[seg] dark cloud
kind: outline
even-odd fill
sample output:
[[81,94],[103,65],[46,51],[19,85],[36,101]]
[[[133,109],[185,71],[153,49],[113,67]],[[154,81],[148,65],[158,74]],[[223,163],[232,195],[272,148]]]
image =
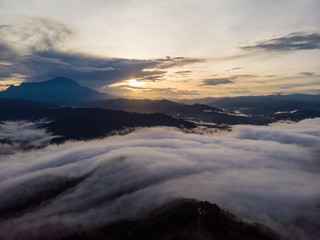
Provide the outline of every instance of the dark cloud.
[[[0,77],[4,78],[12,76],[14,74],[19,74],[24,75],[27,81],[44,81],[56,77],[57,75],[68,77],[76,80],[82,84],[93,88],[97,88],[131,78],[136,78],[145,81],[159,81],[165,75],[163,61],[158,59],[154,60],[125,59],[117,58],[106,58],[87,55],[83,54],[62,52],[54,50],[34,51],[31,54],[22,56],[20,55],[7,45],[3,44],[0,47],[1,56],[0,59],[11,64],[0,68]],[[165,66],[169,67],[186,64],[193,61],[182,60],[182,62],[173,58],[172,61],[166,60]],[[157,69],[151,71],[147,69]]]
[[271,39],[266,41],[260,42],[254,45],[246,46],[242,47],[242,49],[247,50],[260,50],[280,52],[281,51],[288,51],[305,50],[320,49],[320,34],[316,33],[308,34],[296,33],[292,33],[288,35],[283,37]]
[[0,60],[3,61],[9,62],[9,63],[16,60],[18,55],[18,53],[11,47],[7,44],[3,42],[0,39]]
[[[164,128],[141,129],[124,136],[115,136],[104,139],[86,142],[71,142],[27,153],[19,153],[1,158],[0,165],[0,212],[13,211],[11,217],[2,216],[0,220],[0,237],[7,240],[38,239],[58,239],[61,235],[79,231],[84,232],[88,229],[121,219],[129,219],[141,217],[153,207],[161,205],[168,199],[179,197],[197,198],[214,202],[246,219],[263,223],[282,231],[298,239],[312,240],[317,238],[320,214],[319,210],[319,148],[320,144],[319,119],[311,119],[291,124],[284,123],[273,126],[236,126],[233,132],[206,135],[188,134]],[[60,194],[51,195],[49,190],[60,188]],[[69,186],[72,179],[76,181],[77,185]],[[47,197],[40,203],[37,196]]]
[[[241,74],[239,75],[233,75],[229,77],[223,78],[215,78],[207,79],[203,80],[201,85],[199,86],[214,86],[218,85],[234,83],[236,79],[251,78],[255,78],[259,76],[247,74]],[[215,76],[217,75],[212,75]]]
[[273,77],[277,77],[277,75],[265,75],[264,77],[272,78]]
[[242,69],[242,67],[236,67],[226,70],[226,72],[238,70]]
[[57,52],[55,51],[43,51],[41,52],[36,52],[32,55],[26,56],[22,59],[22,63],[29,71],[28,78],[31,81],[42,81],[45,79],[54,78],[59,72],[59,75],[71,78],[76,80],[82,84],[90,87],[97,88],[126,79],[131,78],[142,73],[143,70],[156,66],[157,62],[146,60],[129,59],[103,58],[81,54]]
[[153,70],[155,71],[147,70],[143,70],[145,71],[140,71],[140,72],[134,75],[133,74],[133,78],[137,79],[139,81],[150,81],[152,82],[159,81],[163,80],[163,78],[167,72],[168,71],[158,70]]
[[214,86],[218,85],[234,83],[233,78],[214,78],[210,79],[207,79],[203,80],[201,86]]
[[8,78],[16,74],[23,74],[27,72],[27,71],[21,62],[23,56],[20,55],[16,50],[0,40],[0,62],[2,62],[0,69],[0,79],[3,78]]
[[2,28],[6,28],[10,26],[11,25],[0,25],[0,31]]
[[243,78],[255,78],[259,76],[247,74],[241,74],[239,75],[232,75],[231,77],[232,79]]
[[[9,28],[0,29],[4,37],[0,41],[0,61],[4,61],[9,64],[0,66],[0,78],[8,78],[18,74],[25,77],[25,81],[44,81],[56,77],[57,75],[71,78],[86,86],[98,89],[106,85],[108,85],[131,78],[135,78],[145,81],[159,81],[166,73],[165,69],[175,67],[196,63],[204,60],[178,57],[170,57],[155,59],[133,59],[115,58],[99,57],[81,53],[67,52],[59,50],[76,32],[68,26],[58,22],[40,18],[26,18],[23,22]],[[18,43],[23,43],[26,48],[24,52],[19,51],[11,39],[18,39]]]
[[187,75],[193,72],[191,71],[177,71],[174,73],[183,75]]
[[311,76],[316,75],[312,72],[302,72],[298,74],[309,76]]

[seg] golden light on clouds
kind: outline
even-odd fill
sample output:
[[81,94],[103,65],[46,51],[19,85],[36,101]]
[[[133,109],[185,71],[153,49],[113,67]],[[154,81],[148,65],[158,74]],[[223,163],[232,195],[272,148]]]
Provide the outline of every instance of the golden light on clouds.
[[132,87],[140,87],[146,84],[143,82],[139,82],[135,79],[131,79],[129,80],[128,81],[128,85]]
[[117,83],[109,85],[108,87],[127,87],[125,86],[130,87],[142,87],[148,84],[146,82],[138,81],[135,79],[130,79],[128,80],[127,80]]
[[17,74],[12,74],[12,76],[8,78],[0,78],[0,91],[5,90],[12,85],[17,86],[18,86],[23,82],[24,82],[25,79],[23,75]]

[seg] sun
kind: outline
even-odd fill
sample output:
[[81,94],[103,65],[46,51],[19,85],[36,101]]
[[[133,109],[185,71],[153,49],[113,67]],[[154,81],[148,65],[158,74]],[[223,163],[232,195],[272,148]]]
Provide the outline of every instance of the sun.
[[110,87],[118,87],[131,88],[132,90],[135,89],[142,87],[149,84],[145,83],[147,82],[142,82],[138,81],[135,79],[128,79],[130,80],[121,81],[123,82],[115,83],[107,86]]
[[143,83],[145,82],[139,82],[135,79],[132,79],[128,80],[128,85],[132,87],[140,87],[145,84]]

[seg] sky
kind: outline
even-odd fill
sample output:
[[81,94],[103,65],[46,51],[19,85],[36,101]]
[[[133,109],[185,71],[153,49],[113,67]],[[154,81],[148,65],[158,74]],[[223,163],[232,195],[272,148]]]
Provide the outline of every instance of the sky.
[[132,98],[170,98],[175,99],[232,96],[303,93],[320,94],[320,14],[320,0],[223,0],[110,0],[106,1],[98,0],[41,0],[0,0],[0,90],[4,90],[11,85],[18,85],[23,82],[35,82],[44,81],[59,76],[69,77],[88,87],[117,96]]

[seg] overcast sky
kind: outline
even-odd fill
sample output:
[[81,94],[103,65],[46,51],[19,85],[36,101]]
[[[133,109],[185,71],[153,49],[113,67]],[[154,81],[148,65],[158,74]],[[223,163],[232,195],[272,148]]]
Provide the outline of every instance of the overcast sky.
[[45,0],[0,0],[0,89],[4,90],[11,84],[17,85],[25,81],[43,81],[58,76],[71,77],[83,85],[116,95],[134,98],[190,98],[244,95],[261,95],[279,93],[320,93],[320,14],[320,0],[227,0],[223,1],[213,0],[113,0],[106,1],[98,0]]

